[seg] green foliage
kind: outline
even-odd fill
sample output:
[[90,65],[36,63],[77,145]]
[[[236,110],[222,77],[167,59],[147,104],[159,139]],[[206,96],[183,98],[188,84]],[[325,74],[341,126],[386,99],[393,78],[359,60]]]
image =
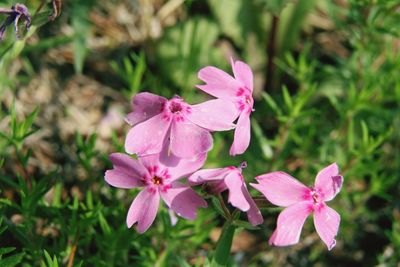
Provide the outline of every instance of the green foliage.
[[212,260],[211,265],[212,267],[216,267],[227,266],[229,259],[230,251],[232,244],[233,238],[235,231],[235,226],[231,224],[228,220],[226,224],[225,224],[220,237],[217,244],[215,253]]
[[167,30],[157,47],[157,57],[160,63],[159,66],[161,73],[165,78],[170,80],[177,86],[187,91],[192,90],[197,81],[197,73],[200,68],[208,64],[215,64],[222,61],[222,56],[220,51],[213,48],[218,37],[219,29],[215,23],[203,17],[196,17],[190,19]]
[[[114,70],[118,75],[125,83],[127,88],[124,89],[124,93],[128,98],[132,98],[135,94],[139,92],[142,86],[145,71],[147,67],[145,60],[145,55],[143,51],[137,55],[133,53],[128,56],[123,58],[122,62],[122,66],[120,66],[114,61],[111,65]],[[132,64],[135,63],[135,65]]]
[[[168,1],[178,6],[153,7],[129,16],[142,3],[125,1],[73,1],[64,1],[62,16],[53,23],[48,23],[50,3],[33,19],[33,25],[23,38],[17,41],[9,28],[6,38],[0,45],[0,88],[1,96],[0,125],[0,266],[152,266],[314,266],[395,266],[400,260],[400,204],[398,196],[400,181],[400,66],[398,1],[302,1],[245,0],[233,1]],[[255,110],[252,114],[252,141],[245,154],[234,158],[227,156],[233,136],[232,132],[214,134],[214,147],[208,156],[206,167],[213,168],[249,162],[243,173],[248,182],[253,182],[256,175],[279,170],[290,173],[306,184],[311,185],[319,169],[336,161],[344,177],[344,188],[329,205],[341,214],[341,224],[336,247],[329,253],[316,235],[312,222],[306,223],[299,244],[292,248],[276,249],[267,245],[267,239],[272,233],[280,208],[261,209],[266,220],[262,226],[254,227],[247,222],[246,215],[222,205],[220,199],[210,195],[206,188],[195,188],[209,203],[209,208],[199,210],[196,221],[180,219],[173,225],[168,209],[162,205],[152,227],[143,236],[125,226],[126,213],[138,190],[123,190],[110,187],[104,181],[104,171],[110,168],[108,153],[123,150],[123,143],[127,128],[119,127],[108,136],[97,130],[110,106],[116,104],[126,113],[129,109],[131,96],[143,90],[169,97],[179,92],[189,103],[197,103],[207,97],[196,92],[197,71],[209,64],[228,71],[229,56],[249,62],[255,73]],[[98,117],[94,125],[81,125],[76,133],[67,135],[70,120],[62,127],[66,109],[83,99],[88,104],[77,112],[77,117]],[[240,231],[248,232],[257,239],[253,245],[237,253],[230,250]],[[268,54],[273,18],[277,21],[274,55]],[[272,88],[265,88],[268,59],[273,61]],[[154,25],[162,27],[161,38],[143,37]],[[107,34],[117,43],[97,50],[93,43],[107,42]],[[171,9],[167,19],[160,21],[158,8]],[[51,96],[38,97],[45,86],[50,86]],[[41,3],[37,0],[25,2],[32,11]],[[140,32],[141,41],[126,37]],[[47,83],[40,83],[48,73],[54,74]],[[9,7],[12,1],[0,1],[1,7]],[[118,44],[121,28],[126,39]],[[96,104],[101,107],[92,113],[88,112]],[[223,234],[214,237],[216,228]],[[75,89],[79,96],[70,96]],[[253,196],[260,197],[259,193],[252,191]],[[30,103],[40,98],[41,103]]]
[[90,8],[93,4],[92,0],[83,1],[73,0],[71,4],[71,23],[74,30],[74,37],[73,41],[74,49],[74,67],[76,72],[80,73],[83,71],[84,63],[85,59],[87,55],[87,46],[86,41],[90,32],[91,23],[88,19]]

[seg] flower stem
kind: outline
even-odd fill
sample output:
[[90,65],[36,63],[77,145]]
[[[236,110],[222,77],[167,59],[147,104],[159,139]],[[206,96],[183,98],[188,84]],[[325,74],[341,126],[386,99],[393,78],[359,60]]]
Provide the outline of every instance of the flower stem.
[[222,229],[222,231],[218,241],[217,244],[216,250],[212,260],[211,266],[214,267],[218,267],[227,266],[233,239],[235,230],[235,226],[233,225],[231,220],[227,220]]
[[218,194],[217,196],[219,201],[224,213],[225,213],[226,218],[230,220],[231,220],[231,215],[227,207],[226,206],[221,194]]

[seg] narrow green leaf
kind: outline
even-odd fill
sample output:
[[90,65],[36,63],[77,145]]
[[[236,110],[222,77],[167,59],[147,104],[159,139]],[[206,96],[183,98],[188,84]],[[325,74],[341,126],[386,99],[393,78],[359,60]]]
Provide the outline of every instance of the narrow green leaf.
[[263,155],[265,159],[271,159],[273,156],[273,152],[272,148],[268,142],[267,138],[264,135],[260,126],[257,121],[254,118],[250,121],[252,121],[251,125],[253,130],[255,134],[256,139],[258,142],[262,151]]
[[54,207],[60,207],[61,205],[62,186],[62,185],[61,181],[54,186],[54,192],[53,196],[52,205]]
[[242,227],[249,230],[259,230],[260,228],[261,227],[255,226],[252,225],[252,224],[247,221],[237,220],[236,219],[233,223],[234,225],[238,227]]
[[13,247],[3,247],[5,248],[0,248],[0,255],[6,254],[11,252],[15,250],[17,248]]
[[284,101],[289,111],[293,108],[293,102],[287,87],[285,84],[283,87],[282,85],[282,92]]
[[93,200],[93,196],[91,191],[89,191],[91,190],[87,191],[86,196],[86,202],[88,209],[91,209],[91,211],[94,207]]
[[44,251],[44,255],[48,266],[52,266],[52,264],[53,262],[51,257],[49,253],[45,250]]
[[352,151],[354,148],[354,123],[353,118],[351,118],[349,119],[348,132],[348,136],[347,134],[348,140],[348,145],[349,151]]
[[104,234],[109,235],[111,234],[111,229],[107,221],[102,213],[103,212],[99,212],[99,223],[102,230]]
[[262,95],[262,96],[264,100],[267,104],[277,115],[281,115],[282,113],[282,111],[278,106],[275,101],[267,92],[263,92]]
[[[131,97],[137,93],[140,90],[140,86],[142,82],[142,79],[146,69],[145,56],[144,52],[142,51],[141,51],[139,56],[136,60],[136,65],[132,78],[133,78],[131,86]],[[134,57],[134,56],[135,55],[131,56]]]
[[218,240],[216,249],[211,265],[213,267],[218,267],[227,266],[230,256],[230,252],[232,244],[234,234],[235,230],[235,226],[233,225],[228,221],[227,221],[224,226],[221,233],[219,240]]
[[39,111],[39,107],[36,107],[28,116],[23,122],[22,124],[23,126],[24,132],[27,132],[32,126],[35,119],[36,118]]
[[58,267],[58,261],[56,257],[56,255],[54,255],[53,258],[53,262],[52,267]]
[[20,263],[22,260],[25,254],[23,251],[22,253],[18,253],[8,257],[4,258],[0,260],[0,266],[5,267],[13,267]]
[[363,144],[366,148],[368,146],[369,140],[369,133],[367,125],[365,122],[365,121],[362,120],[361,122],[362,134],[362,138]]
[[214,206],[217,212],[222,216],[227,219],[222,207],[221,206],[220,202],[219,201],[216,197],[212,197],[212,199],[211,199]]

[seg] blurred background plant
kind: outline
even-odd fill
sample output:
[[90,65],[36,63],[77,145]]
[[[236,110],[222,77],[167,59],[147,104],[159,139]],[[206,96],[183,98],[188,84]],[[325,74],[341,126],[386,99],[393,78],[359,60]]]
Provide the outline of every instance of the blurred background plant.
[[[110,152],[123,151],[124,136],[128,128],[122,118],[130,109],[130,98],[139,91],[148,91],[169,97],[179,93],[190,103],[202,102],[207,96],[195,90],[197,70],[210,64],[229,71],[229,56],[248,62],[254,71],[256,105],[252,120],[252,139],[250,148],[243,156],[232,158],[227,155],[233,136],[232,132],[216,134],[214,148],[208,158],[207,167],[237,165],[245,159],[249,166],[244,173],[249,182],[258,174],[278,170],[285,171],[311,185],[318,170],[332,162],[337,161],[345,178],[343,190],[331,205],[343,216],[337,246],[329,253],[314,231],[310,219],[306,224],[299,244],[288,248],[271,248],[266,241],[273,231],[279,209],[263,209],[265,223],[256,230],[239,220],[232,248],[230,266],[400,266],[400,76],[398,72],[400,68],[400,2],[393,0],[299,0],[295,1],[265,0],[133,0],[87,1],[71,0],[64,3],[61,16],[51,23],[45,23],[52,10],[50,1],[44,6],[27,34],[17,41],[9,28],[4,41],[0,43],[0,85],[1,99],[0,124],[0,266],[168,266],[203,266],[209,263],[223,224],[217,201],[211,199],[208,203],[216,209],[201,210],[198,220],[191,222],[179,219],[177,225],[172,225],[167,209],[162,209],[153,227],[142,236],[125,227],[126,210],[136,192],[111,188],[103,182],[104,169],[111,167],[107,157]],[[33,14],[41,0],[21,1]],[[0,0],[0,7],[9,7],[16,2]]]

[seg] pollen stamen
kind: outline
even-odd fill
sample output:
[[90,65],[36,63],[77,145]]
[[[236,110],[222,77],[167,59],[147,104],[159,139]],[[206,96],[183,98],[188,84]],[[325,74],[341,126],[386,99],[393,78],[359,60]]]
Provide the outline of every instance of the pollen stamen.
[[154,176],[151,181],[153,182],[153,184],[157,185],[161,185],[163,183],[162,178],[158,177],[159,176]]

